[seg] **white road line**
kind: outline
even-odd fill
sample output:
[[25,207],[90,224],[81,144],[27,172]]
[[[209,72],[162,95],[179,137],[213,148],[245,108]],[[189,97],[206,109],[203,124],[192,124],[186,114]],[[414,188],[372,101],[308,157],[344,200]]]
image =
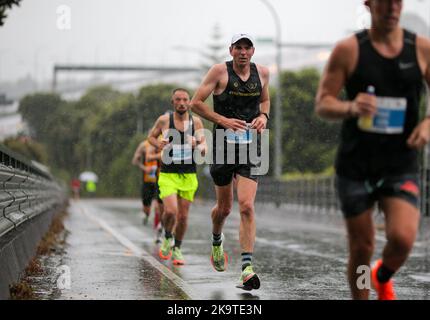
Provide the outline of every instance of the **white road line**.
[[89,213],[87,209],[80,203],[75,205],[77,205],[82,213],[88,218],[97,224],[106,231],[110,234],[122,245],[131,251],[137,256],[141,257],[153,267],[156,269],[169,279],[175,285],[181,290],[185,293],[188,299],[196,299],[197,297],[192,290],[185,281],[175,274],[165,266],[155,259],[153,256],[143,249],[137,246],[133,243],[127,238],[119,232],[113,228],[105,221]]

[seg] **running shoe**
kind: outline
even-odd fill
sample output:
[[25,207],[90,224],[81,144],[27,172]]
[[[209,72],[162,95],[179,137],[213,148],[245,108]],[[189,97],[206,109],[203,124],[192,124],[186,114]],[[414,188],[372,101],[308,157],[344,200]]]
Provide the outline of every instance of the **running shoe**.
[[180,248],[176,247],[174,247],[172,251],[172,256],[173,264],[176,265],[183,265],[185,264],[183,256],[181,251]]
[[[228,263],[228,257],[226,253],[225,253],[223,249],[223,245],[222,243],[218,246],[216,246],[212,245],[212,251],[210,259],[212,265],[216,271],[221,272],[225,271],[227,267]],[[223,240],[223,235],[222,238]]]
[[378,300],[396,300],[396,296],[395,291],[393,285],[393,281],[391,278],[388,282],[384,283],[380,283],[377,278],[377,272],[380,267],[382,264],[382,260],[378,260],[374,265],[371,272],[371,279],[372,285],[375,290],[376,291],[378,296]]
[[170,239],[164,238],[159,250],[159,257],[164,260],[169,260],[172,254],[171,242]]
[[259,289],[260,287],[260,282],[259,278],[255,272],[253,270],[252,266],[247,266],[242,272],[238,285],[235,287],[248,291],[255,289]]

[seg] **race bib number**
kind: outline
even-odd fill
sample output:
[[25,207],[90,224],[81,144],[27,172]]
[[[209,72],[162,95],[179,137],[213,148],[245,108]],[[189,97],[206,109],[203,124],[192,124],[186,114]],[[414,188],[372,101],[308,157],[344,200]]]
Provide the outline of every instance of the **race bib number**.
[[377,97],[377,112],[374,116],[368,117],[360,117],[358,123],[359,128],[364,131],[369,132],[383,134],[399,134],[403,133],[406,113],[407,102],[406,98]]
[[192,158],[192,149],[191,145],[187,144],[185,145],[173,145],[172,148],[172,152],[173,152],[172,156],[172,160],[175,162],[180,162],[193,159]]
[[252,133],[250,129],[249,130],[250,126],[248,123],[248,128],[246,131],[238,132],[240,131],[234,132],[230,130],[229,129],[226,133],[227,143],[238,144],[248,144],[252,143]]

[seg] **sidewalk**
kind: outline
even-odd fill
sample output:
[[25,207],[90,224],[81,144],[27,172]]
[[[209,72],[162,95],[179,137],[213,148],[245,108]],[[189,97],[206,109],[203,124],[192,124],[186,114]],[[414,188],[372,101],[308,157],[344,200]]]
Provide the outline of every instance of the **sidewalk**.
[[69,211],[69,215],[65,222],[65,226],[70,232],[67,241],[68,245],[66,255],[63,260],[64,265],[70,268],[71,284],[70,289],[63,289],[59,299],[120,299],[143,300],[164,299],[182,299],[187,298],[183,291],[174,285],[171,280],[158,270],[142,256],[142,252],[134,252],[138,249],[127,247],[116,238],[121,235],[109,233],[107,225],[101,226],[99,221],[93,219],[90,208],[78,202],[72,202]]

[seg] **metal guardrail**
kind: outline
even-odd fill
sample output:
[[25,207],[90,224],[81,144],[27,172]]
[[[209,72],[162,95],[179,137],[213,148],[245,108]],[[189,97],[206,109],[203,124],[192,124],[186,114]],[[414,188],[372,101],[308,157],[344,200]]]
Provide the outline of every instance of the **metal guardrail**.
[[[269,177],[263,177],[259,178],[259,184],[256,199],[257,202],[264,203],[273,203],[277,205],[286,204],[290,206],[297,211],[313,211],[317,213],[328,214],[335,214],[339,213],[340,207],[335,187],[335,179],[333,175],[328,177],[307,179],[300,179],[288,181],[277,181]],[[426,174],[422,173],[421,194],[421,211],[423,215],[430,216],[430,170]],[[214,188],[208,177],[201,177],[199,184],[199,196],[208,199],[215,199],[215,195]]]
[[[293,206],[297,211],[306,210],[306,211],[313,210],[320,212],[331,213],[335,213],[339,210],[339,206],[334,185],[334,177],[330,177],[314,179],[304,179],[288,181],[278,181],[268,177],[260,177],[256,199],[256,202],[263,203],[273,203],[277,205],[286,204]],[[199,177],[199,185],[198,196],[207,199],[215,200],[214,186],[212,180],[208,177],[203,175]]]
[[47,171],[21,156],[16,154],[0,144],[0,237],[16,228],[24,222],[31,219],[44,212],[60,206],[66,202],[66,194],[64,188]]
[[270,178],[260,178],[256,201],[265,203],[269,202],[274,203],[278,206],[282,204],[287,204],[292,206],[298,211],[304,210],[330,214],[336,214],[340,208],[334,185],[334,177],[330,177],[307,179],[300,179],[288,181],[276,181]]

